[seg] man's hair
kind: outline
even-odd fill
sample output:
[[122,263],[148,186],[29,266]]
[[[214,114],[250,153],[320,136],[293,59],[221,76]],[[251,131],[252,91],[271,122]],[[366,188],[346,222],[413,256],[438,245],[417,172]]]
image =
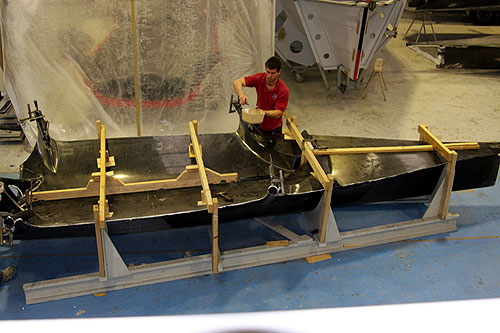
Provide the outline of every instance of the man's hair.
[[267,60],[265,64],[266,68],[268,68],[272,70],[275,69],[276,69],[278,73],[281,69],[281,62],[277,57],[273,56]]

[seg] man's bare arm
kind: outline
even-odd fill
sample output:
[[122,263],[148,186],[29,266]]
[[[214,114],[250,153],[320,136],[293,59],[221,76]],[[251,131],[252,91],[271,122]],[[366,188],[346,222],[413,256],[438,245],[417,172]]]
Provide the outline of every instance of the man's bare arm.
[[276,118],[274,119],[281,118],[283,114],[283,111],[279,110],[262,110],[265,112],[265,116],[271,118]]
[[248,98],[245,94],[242,87],[247,86],[243,77],[236,79],[233,82],[233,88],[237,95],[238,95],[240,103],[243,104],[248,104]]

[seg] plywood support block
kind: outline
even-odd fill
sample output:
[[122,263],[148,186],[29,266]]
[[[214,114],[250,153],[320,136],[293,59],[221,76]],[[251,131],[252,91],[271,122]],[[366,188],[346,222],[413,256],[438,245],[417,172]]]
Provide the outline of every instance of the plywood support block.
[[[189,157],[192,158],[196,158],[196,153],[195,155],[193,144],[190,144],[189,147]],[[202,155],[203,154],[202,147],[201,145],[198,145],[200,150],[200,154]]]
[[322,261],[331,259],[333,257],[329,254],[324,254],[320,255],[308,257],[304,258],[310,263],[313,263]]
[[279,246],[285,247],[289,245],[289,240],[280,240],[276,241],[267,241],[266,244],[268,246],[276,246],[281,247]]

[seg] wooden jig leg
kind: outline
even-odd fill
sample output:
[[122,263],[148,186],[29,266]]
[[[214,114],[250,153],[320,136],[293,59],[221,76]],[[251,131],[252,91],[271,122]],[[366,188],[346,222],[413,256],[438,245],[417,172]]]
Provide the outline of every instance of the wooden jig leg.
[[386,101],[386,97],[383,81],[381,74],[381,72],[376,73],[378,74],[379,79],[382,92],[384,97],[384,101]]
[[387,87],[385,80],[385,79],[382,72],[380,72],[380,77],[381,75],[382,80],[385,90],[388,90]]
[[375,70],[371,75],[365,88],[362,94],[362,96],[363,100],[365,98],[369,87],[371,83],[372,82],[375,75]]
[[333,189],[334,179],[332,175],[328,175],[329,182],[328,182],[324,192],[323,205],[321,215],[319,234],[319,243],[325,243],[326,239],[327,230],[329,213],[331,208],[331,201]]
[[98,255],[99,271],[99,277],[104,279],[105,275],[104,256],[103,251],[103,247],[101,231],[99,219],[99,209],[98,205],[93,205],[94,221],[95,223],[96,241]]
[[413,19],[406,32],[403,38],[404,39],[405,39],[407,35],[414,23],[416,19],[417,18],[413,18]]
[[442,200],[440,205],[439,214],[440,219],[444,220],[447,217],[450,197],[451,195],[454,178],[455,172],[455,168],[458,154],[453,150],[451,154],[451,159],[448,161],[446,175]]

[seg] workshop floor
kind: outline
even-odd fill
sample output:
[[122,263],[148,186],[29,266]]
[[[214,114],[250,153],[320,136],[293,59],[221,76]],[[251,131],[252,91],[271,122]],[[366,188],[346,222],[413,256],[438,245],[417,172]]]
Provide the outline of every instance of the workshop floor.
[[[0,287],[0,319],[75,318],[213,313],[322,308],[488,298],[500,297],[500,208],[500,183],[491,188],[455,193],[451,197],[450,212],[460,214],[457,232],[333,254],[332,259],[312,264],[303,259],[284,263],[111,292],[103,296],[87,296],[26,306],[22,287],[24,283],[97,271],[95,240],[90,238],[24,241],[15,241],[14,248],[0,247],[0,267],[17,264],[18,272],[15,278]],[[289,113],[298,117],[299,127],[318,134],[417,139],[418,123],[426,124],[441,140],[476,141],[500,141],[500,76],[497,70],[436,69],[433,63],[408,49],[402,37],[412,19],[406,17],[401,22],[397,39],[390,42],[380,55],[384,60],[384,75],[389,88],[385,103],[376,80],[365,99],[361,99],[361,89],[350,89],[344,96],[336,90],[327,91],[318,73],[313,70],[305,74],[305,82],[296,84],[291,73],[285,69],[282,76],[290,89]],[[141,264],[182,256],[190,249],[192,255],[209,252],[210,246],[206,227],[193,230],[179,230],[156,233],[113,237],[126,263]],[[358,225],[377,224],[415,217],[423,208],[421,204],[363,206],[335,211],[340,227],[346,229]],[[221,250],[259,244],[276,239],[276,235],[253,221],[245,220],[220,226]],[[22,145],[0,143],[0,174],[15,174],[26,155]],[[476,27],[469,24],[459,25],[455,22],[441,22],[434,28],[445,33],[456,30],[500,34],[500,27]],[[298,229],[304,227],[304,219],[300,214],[275,218]]]

